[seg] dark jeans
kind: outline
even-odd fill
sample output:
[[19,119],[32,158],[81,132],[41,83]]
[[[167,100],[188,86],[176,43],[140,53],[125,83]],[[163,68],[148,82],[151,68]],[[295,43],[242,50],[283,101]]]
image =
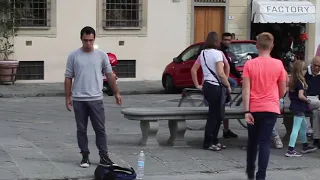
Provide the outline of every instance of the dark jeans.
[[105,155],[107,152],[107,140],[105,128],[105,118],[103,101],[102,100],[99,100],[95,101],[73,101],[73,105],[75,116],[77,127],[77,137],[78,145],[81,151],[81,153],[85,152],[89,152],[88,145],[87,129],[88,123],[88,119],[90,116],[91,123],[96,135],[96,145],[99,151],[100,156],[101,155]]
[[247,156],[247,166],[246,170],[250,178],[254,177],[255,167],[255,163],[257,155],[258,147],[259,146],[258,166],[258,170],[256,176],[256,180],[264,180],[266,176],[266,172],[268,165],[270,153],[270,137],[272,133],[273,128],[275,125],[278,116],[276,113],[266,112],[256,112],[252,114],[254,118],[254,125],[248,125],[248,133]]
[[228,80],[230,85],[233,91],[238,85],[237,81],[233,78],[229,77]]
[[221,123],[224,118],[225,109],[224,104],[226,95],[225,97],[226,88],[214,85],[213,85],[207,82],[205,82],[203,86],[203,92],[206,100],[208,101],[209,105],[209,112],[205,128],[205,135],[204,139],[203,148],[207,148],[214,144],[220,143],[217,137],[218,135]]

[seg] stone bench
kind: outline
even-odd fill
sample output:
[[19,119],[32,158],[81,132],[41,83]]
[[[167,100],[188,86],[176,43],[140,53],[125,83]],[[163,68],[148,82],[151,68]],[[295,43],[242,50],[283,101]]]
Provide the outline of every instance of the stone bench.
[[[126,118],[133,121],[140,121],[140,126],[142,134],[139,144],[144,146],[155,145],[159,145],[156,139],[157,134],[159,127],[159,121],[167,120],[169,128],[170,134],[167,144],[175,146],[186,146],[186,142],[184,138],[185,133],[187,128],[186,120],[206,120],[208,112],[208,107],[158,107],[154,108],[127,108],[122,110],[121,112],[124,116]],[[226,107],[225,112],[225,119],[244,119],[244,112],[242,107]],[[286,108],[279,118],[283,117],[285,119],[292,119],[292,115],[289,109]],[[292,124],[291,127],[285,126],[289,134],[288,127],[289,127],[290,131],[289,137],[291,135]]]

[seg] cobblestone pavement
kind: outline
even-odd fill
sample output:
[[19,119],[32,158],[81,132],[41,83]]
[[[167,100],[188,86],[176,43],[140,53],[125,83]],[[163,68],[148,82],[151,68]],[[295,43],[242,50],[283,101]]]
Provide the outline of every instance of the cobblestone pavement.
[[[92,167],[84,170],[77,165],[81,159],[76,140],[76,128],[73,113],[65,110],[63,97],[31,97],[29,98],[0,98],[0,179],[65,179],[69,178],[78,179],[92,179],[93,173],[99,159],[97,149],[94,143],[96,139],[90,123],[88,130],[90,144]],[[106,110],[108,142],[111,157],[116,163],[135,167],[137,154],[141,150],[146,151],[146,180],[161,180],[166,178],[174,180],[208,179],[227,180],[245,180],[244,170],[246,154],[240,147],[246,143],[247,132],[235,121],[231,120],[231,127],[233,131],[239,134],[241,138],[230,140],[220,139],[229,148],[220,152],[205,151],[201,149],[201,143],[203,139],[203,131],[187,131],[186,136],[188,147],[179,147],[175,148],[164,145],[169,135],[166,122],[160,123],[158,140],[163,146],[145,148],[137,146],[140,135],[139,123],[126,120],[120,112],[123,107],[145,107],[176,106],[179,95],[132,95],[123,97],[124,106],[120,107],[115,105],[113,97],[105,97],[104,101]],[[285,149],[279,150],[272,149],[268,175],[270,180],[281,179],[300,180],[304,179],[315,180],[320,174],[320,152],[308,154],[300,158],[288,158],[284,157]],[[284,128],[280,119],[276,127],[284,135]]]
[[[0,97],[4,98],[17,97],[35,97],[44,96],[51,97],[60,96],[64,96],[64,84],[62,83],[17,83],[13,85],[0,85]],[[125,95],[142,94],[163,94],[164,92],[161,81],[118,81],[118,85],[121,91],[121,94]]]

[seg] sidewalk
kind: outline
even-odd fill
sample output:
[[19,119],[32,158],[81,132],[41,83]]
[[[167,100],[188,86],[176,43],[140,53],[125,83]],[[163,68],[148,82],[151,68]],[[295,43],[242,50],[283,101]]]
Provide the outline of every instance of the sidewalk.
[[[64,96],[64,83],[38,83],[34,84],[24,83],[17,83],[13,85],[0,85],[0,98],[24,97],[40,97],[44,96],[49,97]],[[164,89],[162,85],[161,81],[118,81],[118,85],[122,95],[126,95],[147,94],[160,94],[164,93]]]
[[[92,180],[95,168],[99,160],[97,149],[95,145],[95,134],[89,122],[88,128],[89,148],[91,152],[90,156],[92,167],[85,169],[79,167],[80,155],[76,138],[76,127],[73,112],[67,111],[63,105],[64,97],[48,97],[34,98],[0,98],[0,180],[50,180]],[[246,142],[248,132],[235,121],[230,121],[230,128],[239,135],[239,139],[221,139],[222,143],[228,146],[226,150],[219,152],[206,151],[201,148],[203,137],[203,131],[186,131],[186,139],[188,146],[184,147],[172,147],[165,145],[169,135],[168,122],[161,122],[157,138],[161,146],[142,147],[137,145],[141,133],[138,122],[128,121],[120,112],[123,107],[153,107],[174,106],[178,102],[172,102],[173,98],[179,98],[179,95],[138,95],[136,96],[123,96],[124,106],[120,107],[114,105],[114,99],[110,97],[104,97],[106,116],[106,123],[108,139],[108,146],[111,159],[116,163],[120,165],[136,167],[138,153],[143,149],[146,155],[145,180],[161,180],[165,179],[172,180],[247,180],[244,173],[246,152],[240,149]],[[300,158],[288,158],[284,156],[286,149],[272,149],[268,171],[268,180],[314,180],[319,179],[320,173],[320,152],[307,154]],[[283,135],[284,128],[279,120],[277,128]],[[297,151],[301,146],[297,144]]]

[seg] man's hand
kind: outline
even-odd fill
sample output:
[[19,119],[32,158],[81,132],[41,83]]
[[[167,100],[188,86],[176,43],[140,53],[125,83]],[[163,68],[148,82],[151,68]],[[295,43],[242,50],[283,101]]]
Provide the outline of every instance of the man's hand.
[[197,85],[196,88],[198,89],[202,89],[204,87],[201,85]]
[[227,88],[229,94],[231,94],[232,90],[230,86]]
[[66,102],[65,103],[67,104],[65,104],[68,111],[71,111],[72,109],[72,102],[70,97],[68,97],[67,99],[66,97]]
[[253,125],[254,123],[254,119],[251,113],[246,113],[245,115],[245,119],[248,124]]
[[123,104],[122,103],[122,98],[120,94],[118,93],[114,95],[116,100],[116,104],[119,105]]

